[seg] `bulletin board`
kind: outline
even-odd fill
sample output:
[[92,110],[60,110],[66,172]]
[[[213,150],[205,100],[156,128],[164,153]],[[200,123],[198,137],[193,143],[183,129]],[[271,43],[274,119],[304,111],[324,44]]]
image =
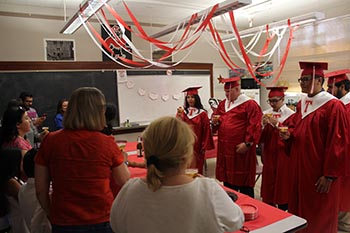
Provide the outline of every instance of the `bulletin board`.
[[127,120],[139,124],[147,124],[153,120],[163,116],[175,116],[177,107],[184,105],[184,94],[182,91],[187,88],[193,86],[203,86],[199,91],[199,95],[203,105],[206,110],[209,110],[208,100],[211,96],[211,86],[210,71],[174,71],[171,75],[167,75],[164,71],[146,71],[127,71],[127,80],[119,81],[118,84],[118,93],[120,120],[121,124]]

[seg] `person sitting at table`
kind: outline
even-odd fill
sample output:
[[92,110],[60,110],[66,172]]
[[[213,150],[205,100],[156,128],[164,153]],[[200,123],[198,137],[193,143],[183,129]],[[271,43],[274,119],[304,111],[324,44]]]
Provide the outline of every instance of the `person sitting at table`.
[[197,168],[199,174],[203,174],[203,170],[205,159],[205,154],[206,150],[210,150],[214,149],[214,144],[212,135],[211,131],[209,118],[207,112],[203,107],[201,100],[198,94],[198,90],[202,87],[189,87],[183,91],[185,94],[185,101],[184,108],[179,107],[177,111],[177,117],[185,122],[190,125],[196,136],[196,140],[194,146],[194,158],[190,167],[193,168]]
[[239,230],[244,222],[244,217],[242,211],[238,205],[234,203],[223,189],[214,179],[202,177],[196,178],[186,175],[186,169],[191,163],[193,156],[193,145],[195,141],[195,136],[189,125],[175,117],[166,116],[153,121],[142,134],[147,170],[147,177],[130,179],[122,188],[114,202],[111,209],[110,221],[112,229],[117,233],[127,232],[132,233],[148,232],[187,233],[215,233]]
[[[94,87],[82,87],[73,91],[65,116],[63,130],[51,132],[44,138],[39,151],[35,158],[35,185],[37,197],[40,204],[49,218],[52,226],[52,232],[107,233],[111,232],[109,221],[110,208],[113,201],[113,194],[109,184],[111,173],[117,185],[122,185],[129,179],[130,174],[124,162],[124,157],[115,142],[113,137],[105,135],[100,132],[106,124],[105,117],[105,98],[102,92]],[[52,180],[52,193],[50,199],[50,184]]]

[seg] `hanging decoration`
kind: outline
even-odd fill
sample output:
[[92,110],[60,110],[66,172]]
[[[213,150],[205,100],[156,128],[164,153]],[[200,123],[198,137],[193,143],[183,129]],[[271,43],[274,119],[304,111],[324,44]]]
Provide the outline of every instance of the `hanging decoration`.
[[144,96],[146,94],[146,90],[145,90],[141,88],[138,89],[138,93],[140,96]]
[[[259,68],[265,66],[269,60],[265,62],[260,62],[261,58],[268,55],[270,59],[282,40],[283,36],[286,31],[286,28],[283,29],[281,33],[275,31],[270,35],[268,24],[266,27],[266,40],[262,49],[259,53],[253,53],[245,47],[240,36],[237,28],[235,23],[233,11],[232,10],[229,14],[233,31],[235,32],[235,36],[238,42],[240,53],[237,49],[233,49],[238,56],[238,57],[242,58],[245,64],[248,71],[258,84],[262,86],[267,86],[259,80],[256,76],[260,76],[264,77],[271,76],[275,71],[266,72],[262,73],[258,71]],[[228,54],[220,35],[213,25],[209,23],[209,27],[211,34],[212,38],[212,42],[217,49],[224,62],[228,65],[233,72],[237,72],[238,68],[243,68],[238,65],[234,63]],[[293,38],[293,32],[296,28],[292,28],[289,19],[288,21],[288,26],[290,33],[288,42],[282,59],[279,65],[279,69],[277,75],[272,82],[272,84],[275,84],[279,78],[284,67],[289,50],[292,38]],[[252,65],[252,62],[248,56],[248,52],[254,55],[258,55],[258,61],[256,66]],[[275,35],[279,36],[275,45],[271,51],[267,52],[268,47],[270,43]],[[256,34],[256,36],[252,39],[260,38],[261,31]],[[257,44],[250,41],[248,45]],[[243,74],[236,73],[238,76]],[[232,42],[230,46],[234,47]]]
[[179,100],[181,98],[182,94],[180,93],[172,95],[172,98],[175,100]]
[[126,85],[128,89],[132,89],[135,85],[135,83],[134,82],[129,80],[129,81],[126,82]]
[[[93,41],[104,53],[109,58],[113,61],[127,68],[147,68],[154,66],[167,69],[167,75],[171,75],[171,68],[177,65],[187,58],[194,46],[201,36],[204,36],[213,47],[218,51],[221,58],[230,69],[237,72],[244,67],[234,63],[218,31],[212,22],[212,18],[219,5],[215,5],[202,15],[197,24],[192,24],[198,18],[198,14],[194,14],[190,16],[187,23],[183,22],[179,24],[169,41],[163,41],[149,36],[142,27],[136,17],[129,8],[125,1],[121,1],[128,15],[135,27],[130,27],[117,12],[108,4],[104,3],[105,9],[114,17],[116,26],[111,26],[106,16],[106,12],[102,8],[94,15],[108,36],[108,41],[104,40],[99,32],[96,31],[89,21],[84,22],[83,16],[79,16],[84,27]],[[253,36],[246,46],[244,44],[236,26],[233,11],[230,11],[228,19],[223,16],[222,17],[231,28],[235,36],[238,43],[238,48],[231,42],[229,45],[240,61],[244,63],[245,67],[258,84],[265,86],[256,76],[267,77],[277,74],[271,83],[276,83],[280,76],[286,61],[295,28],[291,27],[290,20],[288,20],[288,27],[281,29],[270,30],[267,24],[264,31],[263,28]],[[127,31],[158,48],[166,52],[156,60],[145,57],[125,33]],[[260,73],[259,68],[271,61],[273,55],[280,44],[284,35],[289,28],[289,39],[283,56],[277,69],[269,72]],[[187,50],[177,62],[169,64],[163,62],[183,50]],[[266,39],[263,47],[259,52],[253,51],[263,34],[266,30]],[[128,54],[131,56],[116,56],[113,46],[118,48],[122,54]],[[248,55],[256,57],[258,62],[253,65]],[[155,94],[148,93],[151,99],[158,98]],[[131,88],[134,86],[127,81],[127,87]],[[208,35],[210,35],[211,41],[209,42]],[[272,47],[272,41],[276,42]],[[173,99],[178,98],[174,94]],[[132,57],[132,60],[126,57]]]
[[169,95],[167,94],[163,95],[162,94],[161,99],[165,102],[169,100]]
[[149,94],[149,98],[152,100],[154,100],[158,99],[159,95],[160,94],[150,92]]

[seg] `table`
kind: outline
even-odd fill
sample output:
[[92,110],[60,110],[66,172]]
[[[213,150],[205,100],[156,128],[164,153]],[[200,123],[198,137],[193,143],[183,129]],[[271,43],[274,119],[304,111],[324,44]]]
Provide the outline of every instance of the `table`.
[[[228,191],[234,192],[239,196],[236,202],[238,205],[247,204],[253,204],[258,208],[259,214],[258,218],[254,220],[245,222],[244,226],[248,228],[251,233],[275,233],[290,232],[294,232],[303,228],[307,226],[307,221],[304,219],[299,217],[283,211],[268,205],[258,200],[252,198],[246,195],[239,193],[228,188],[224,186],[224,189]],[[136,162],[140,162],[144,161],[144,157],[137,157],[136,142],[128,142],[124,150],[128,153],[128,160]],[[130,172],[132,178],[145,176],[147,172],[145,168],[135,168],[129,167]],[[243,232],[241,231],[235,231],[235,233]]]

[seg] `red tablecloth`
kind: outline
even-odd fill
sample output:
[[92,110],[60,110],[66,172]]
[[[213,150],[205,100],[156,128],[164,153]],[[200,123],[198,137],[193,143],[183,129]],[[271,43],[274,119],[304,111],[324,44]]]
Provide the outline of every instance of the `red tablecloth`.
[[[205,157],[206,159],[215,158],[217,157],[217,136],[213,136],[214,143],[215,147],[213,150],[210,150],[206,151]],[[136,145],[137,147],[137,142],[127,142],[126,147],[125,145],[124,151],[128,152],[135,151],[137,150]]]

